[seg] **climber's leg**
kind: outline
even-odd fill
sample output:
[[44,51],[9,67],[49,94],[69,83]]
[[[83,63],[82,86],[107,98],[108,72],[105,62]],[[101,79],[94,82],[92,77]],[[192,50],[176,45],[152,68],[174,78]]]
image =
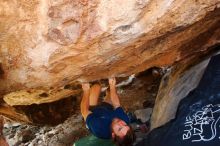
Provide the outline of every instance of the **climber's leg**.
[[90,94],[89,101],[90,99],[89,104],[90,106],[94,106],[98,104],[98,100],[100,95],[101,90],[101,86],[98,84],[94,84],[91,88],[90,90]]

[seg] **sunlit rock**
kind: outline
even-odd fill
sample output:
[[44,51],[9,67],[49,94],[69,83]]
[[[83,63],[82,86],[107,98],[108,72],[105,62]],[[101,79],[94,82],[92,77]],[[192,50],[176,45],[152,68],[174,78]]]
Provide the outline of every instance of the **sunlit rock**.
[[[199,54],[205,54],[211,50],[211,46],[217,45],[220,41],[220,0],[200,0],[196,1],[180,0],[90,0],[58,0],[54,1],[46,0],[38,0],[26,1],[15,0],[11,1],[0,1],[0,95],[8,105],[22,105],[39,104],[56,101],[65,98],[74,92],[63,88],[70,84],[79,84],[79,82],[91,81],[108,78],[113,76],[122,77],[128,76],[148,69],[154,67],[163,67],[170,66],[174,63]],[[41,94],[49,96],[40,97]]]

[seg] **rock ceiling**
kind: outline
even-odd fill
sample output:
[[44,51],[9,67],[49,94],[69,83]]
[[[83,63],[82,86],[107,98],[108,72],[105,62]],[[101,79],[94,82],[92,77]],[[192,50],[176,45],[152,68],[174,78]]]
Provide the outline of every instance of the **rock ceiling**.
[[111,0],[34,0],[30,1],[24,0],[12,0],[8,1],[2,0],[0,3],[0,96],[9,105],[26,105],[46,103],[62,99],[74,94],[79,94],[79,90],[68,89],[64,87],[70,84],[78,85],[82,81],[91,81],[108,78],[112,76],[123,77],[143,71],[153,67],[160,67],[169,66],[176,62],[189,58],[198,54],[204,54],[211,51],[212,46],[220,43],[220,0]]

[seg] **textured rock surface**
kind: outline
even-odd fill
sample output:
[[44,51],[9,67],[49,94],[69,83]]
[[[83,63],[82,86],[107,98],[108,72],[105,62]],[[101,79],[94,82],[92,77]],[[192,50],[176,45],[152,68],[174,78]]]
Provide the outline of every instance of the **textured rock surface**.
[[152,108],[145,108],[147,109],[136,110],[134,113],[137,119],[140,119],[142,123],[147,123],[145,122],[149,121],[150,118],[152,113]]
[[[1,23],[0,28],[0,41],[1,83],[0,90],[3,95],[14,91],[31,89],[48,90],[61,87],[72,81],[86,81],[95,80],[112,76],[124,76],[142,71],[153,66],[162,66],[169,65],[196,52],[205,51],[207,47],[217,43],[219,40],[219,0],[201,0],[197,1],[177,0],[162,1],[154,0],[122,0],[118,1],[112,0],[90,0],[92,1],[80,0],[75,1],[67,0],[58,0],[54,1],[46,0],[20,1],[0,1],[0,19]],[[23,97],[28,98],[28,96]]]
[[[170,66],[174,63],[196,55],[210,51],[211,46],[218,44],[220,41],[220,0],[199,0],[195,1],[181,0],[91,0],[34,0],[30,1],[24,0],[13,0],[9,1],[1,0],[0,5],[0,96],[10,105],[25,105],[38,104],[55,101],[77,94],[80,87],[69,90],[65,88],[72,84],[77,86],[79,81],[91,81],[116,76],[120,77],[129,75],[143,71],[152,67]],[[4,111],[4,115],[10,114],[15,115],[4,109],[0,111]],[[1,108],[4,108],[3,100]]]
[[74,142],[83,136],[87,135],[89,133],[88,132],[82,121],[82,117],[80,115],[76,116],[72,116],[69,118],[63,123],[53,127],[49,126],[45,126],[43,127],[27,125],[22,125],[18,123],[8,123],[4,125],[3,133],[7,141],[10,146],[19,146],[23,145],[30,146],[72,146]]

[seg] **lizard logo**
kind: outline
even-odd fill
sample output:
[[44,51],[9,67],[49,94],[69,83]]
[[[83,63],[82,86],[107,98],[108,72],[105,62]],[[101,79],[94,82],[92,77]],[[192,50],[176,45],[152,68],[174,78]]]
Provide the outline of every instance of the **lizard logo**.
[[[201,109],[202,110],[196,112],[196,113],[191,116],[187,116],[184,124],[185,128],[185,129],[182,136],[183,140],[191,140],[192,142],[209,141],[213,140],[217,135],[217,131],[218,133],[220,130],[218,129],[220,125],[220,104],[215,105],[209,104],[205,106]],[[220,137],[217,138],[220,139]]]

